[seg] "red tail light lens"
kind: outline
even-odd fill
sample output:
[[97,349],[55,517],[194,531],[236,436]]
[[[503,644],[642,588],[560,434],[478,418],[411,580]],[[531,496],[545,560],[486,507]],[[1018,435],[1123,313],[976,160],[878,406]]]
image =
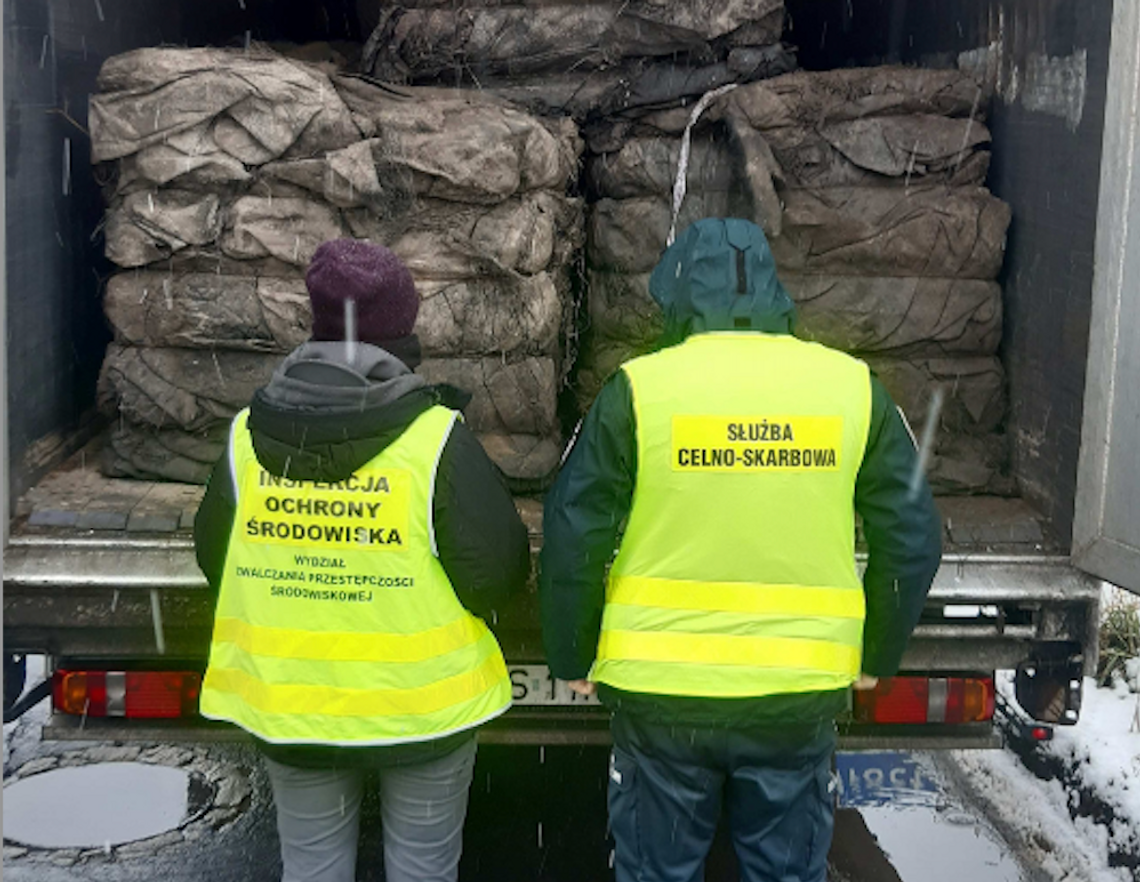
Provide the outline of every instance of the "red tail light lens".
[[202,676],[196,672],[87,671],[57,670],[53,677],[53,706],[60,712],[91,717],[174,718],[196,715]]
[[994,711],[994,687],[992,678],[944,678],[897,677],[882,679],[874,689],[854,693],[853,708],[854,721],[861,723],[892,724],[955,724],[981,722],[992,719]]

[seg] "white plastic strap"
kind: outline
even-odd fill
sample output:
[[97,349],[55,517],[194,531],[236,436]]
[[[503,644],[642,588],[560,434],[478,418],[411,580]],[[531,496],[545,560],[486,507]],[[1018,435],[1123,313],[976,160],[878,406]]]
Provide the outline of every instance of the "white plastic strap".
[[731,83],[713,90],[702,96],[694,108],[683,134],[677,174],[673,189],[672,220],[666,246],[670,246],[675,242],[677,221],[687,190],[687,174],[691,149],[691,131],[710,104],[723,95],[737,88],[739,84]]

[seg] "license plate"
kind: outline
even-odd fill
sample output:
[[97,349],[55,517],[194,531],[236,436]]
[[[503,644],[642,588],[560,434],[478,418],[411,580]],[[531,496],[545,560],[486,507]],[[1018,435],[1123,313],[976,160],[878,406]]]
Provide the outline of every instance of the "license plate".
[[586,697],[574,692],[565,681],[558,680],[552,677],[546,665],[515,665],[509,667],[513,701],[517,705],[542,706],[576,706],[600,705],[596,696]]
[[879,752],[845,753],[836,753],[836,770],[838,779],[840,805],[846,807],[873,807],[891,805],[935,805],[942,789],[931,771],[909,754],[897,752]]

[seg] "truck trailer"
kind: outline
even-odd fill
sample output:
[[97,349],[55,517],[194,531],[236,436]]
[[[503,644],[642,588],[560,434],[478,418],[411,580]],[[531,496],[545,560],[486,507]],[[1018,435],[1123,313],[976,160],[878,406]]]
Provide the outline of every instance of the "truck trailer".
[[[798,45],[801,66],[814,70],[888,62],[931,68],[970,65],[992,88],[993,159],[987,184],[1013,211],[1002,279],[1006,314],[1001,349],[1011,407],[1005,422],[1012,449],[1009,494],[940,497],[946,540],[942,564],[898,676],[855,698],[840,725],[844,748],[993,746],[997,671],[1013,671],[1017,701],[1045,738],[1049,726],[1078,722],[1082,677],[1095,672],[1100,598],[1105,582],[1140,592],[1140,193],[1140,8],[1122,0],[953,0],[932,5],[896,0],[789,0],[786,41]],[[111,480],[97,468],[109,426],[92,413],[98,367],[109,340],[99,304],[107,268],[98,239],[101,195],[88,167],[84,110],[100,64],[111,55],[143,46],[332,38],[362,40],[378,4],[362,3],[343,17],[327,13],[352,4],[312,4],[324,17],[289,11],[269,0],[204,11],[189,4],[16,2],[5,4],[5,282],[2,288],[7,347],[4,369],[4,630],[6,722],[50,695],[53,711],[44,736],[63,739],[169,740],[242,738],[242,732],[197,717],[196,701],[210,641],[213,600],[194,558],[191,528],[202,487],[171,482]],[[516,707],[479,733],[488,744],[583,744],[607,741],[607,712],[551,678],[544,665],[534,582],[492,625],[510,667]],[[517,500],[536,553],[542,544],[541,498],[533,492]],[[23,688],[23,658],[34,653],[49,658],[49,679]]]

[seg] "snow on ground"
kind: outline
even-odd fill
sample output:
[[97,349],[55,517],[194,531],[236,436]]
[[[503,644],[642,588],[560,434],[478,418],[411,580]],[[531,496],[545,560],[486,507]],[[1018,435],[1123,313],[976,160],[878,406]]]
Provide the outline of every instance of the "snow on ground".
[[1025,769],[1016,756],[1007,750],[959,751],[953,753],[954,761],[970,782],[973,794],[1005,837],[1018,840],[1026,856],[1055,882],[1131,882],[1133,877],[1128,869],[1108,867],[1108,832],[1087,818],[1071,819],[1069,811],[1069,795],[1059,781],[1042,781]]
[[[1032,774],[1014,752],[1009,749],[979,754],[962,752],[955,757],[990,816],[1008,825],[1045,859],[1043,863],[1057,880],[1140,880],[1140,871],[1109,867],[1110,856],[1131,856],[1140,861],[1140,657],[1127,662],[1125,675],[1106,687],[1098,687],[1094,678],[1085,678],[1080,720],[1075,727],[1055,727],[1053,740],[1035,745],[1032,755],[1045,762],[1029,762],[1035,768],[1048,768],[1056,778],[1044,781]],[[1013,672],[1004,672],[998,679],[998,690],[1013,702]],[[1105,608],[1112,603],[1137,603],[1134,599],[1106,586]]]
[[[1118,681],[1110,687],[1097,688],[1094,680],[1086,679],[1080,722],[1076,727],[1057,728],[1053,741],[1044,746],[1044,750],[1062,761],[1075,782],[1093,793],[1110,808],[1114,817],[1109,829],[1111,847],[1116,851],[1140,855],[1140,704],[1140,690],[1133,692],[1126,683]],[[1134,659],[1130,666],[1131,681],[1140,684],[1140,659]]]
[[[49,703],[46,699],[15,722],[3,724],[3,766],[5,774],[28,758],[30,751],[34,751],[40,737],[40,728],[47,719]],[[26,689],[34,686],[44,678],[46,671],[44,656],[27,656],[27,670]]]
[[[1093,679],[1085,678],[1080,722],[1074,727],[1057,727],[1052,741],[1041,746],[1042,752],[1062,763],[1074,806],[1079,804],[1081,789],[1095,795],[1096,800],[1108,808],[1112,816],[1107,825],[1110,849],[1118,853],[1140,856],[1140,658],[1134,658],[1125,663],[1125,672],[1110,684],[1099,689]],[[1140,599],[1106,584],[1102,608],[1139,605]]]

